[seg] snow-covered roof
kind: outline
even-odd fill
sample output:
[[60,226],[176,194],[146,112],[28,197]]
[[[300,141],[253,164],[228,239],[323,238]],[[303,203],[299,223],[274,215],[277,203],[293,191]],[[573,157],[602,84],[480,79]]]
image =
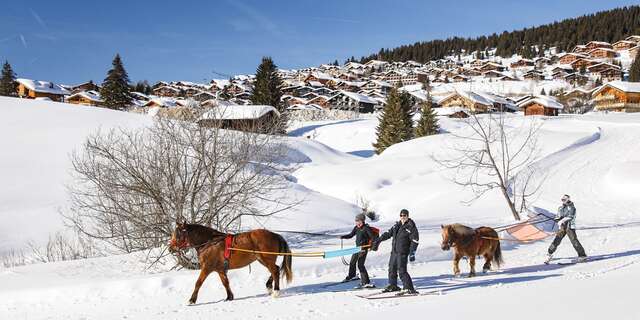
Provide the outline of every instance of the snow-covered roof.
[[308,81],[309,85],[313,87],[322,87],[324,86],[321,82],[317,81]]
[[23,85],[28,89],[32,91],[43,93],[47,93],[61,95],[67,95],[71,93],[59,85],[53,83],[53,82],[35,80],[20,78],[15,81]]
[[466,113],[464,114],[470,115],[470,113],[468,109],[461,107],[442,107],[440,108],[433,108],[434,112],[437,116],[449,116],[456,113],[461,112]]
[[632,82],[620,81],[619,80],[610,82],[604,84],[598,88],[593,92],[593,95],[597,95],[600,91],[608,86],[613,87],[620,90],[624,92],[633,93],[640,93],[640,82]]
[[534,103],[536,103],[548,108],[559,109],[564,109],[564,106],[555,99],[549,96],[535,96],[531,98],[523,101],[518,104],[519,107],[522,108]]
[[91,101],[97,102],[101,102],[103,101],[101,98],[100,93],[99,93],[95,91],[91,90],[89,91],[85,91],[76,93],[68,97],[70,98],[67,99],[72,99],[76,97],[83,97]]
[[379,104],[379,101],[372,98],[368,96],[352,92],[345,91],[341,90],[340,93],[343,94],[356,101],[364,103],[377,104]]
[[274,107],[266,105],[219,105],[204,113],[200,119],[232,120],[253,119],[257,119],[265,115],[270,112],[274,112],[277,116],[279,113]]
[[464,98],[479,104],[489,106],[493,106],[493,101],[490,100],[474,92],[470,91],[459,90],[457,91],[452,93],[446,96],[438,101],[439,104],[443,101],[448,99],[453,96],[458,95],[459,95]]
[[147,107],[155,105],[162,107],[176,107],[178,104],[176,100],[172,98],[166,97],[158,97],[151,99],[143,105]]
[[322,107],[316,104],[296,104],[289,107],[288,110],[313,110],[317,111],[320,110],[324,110]]

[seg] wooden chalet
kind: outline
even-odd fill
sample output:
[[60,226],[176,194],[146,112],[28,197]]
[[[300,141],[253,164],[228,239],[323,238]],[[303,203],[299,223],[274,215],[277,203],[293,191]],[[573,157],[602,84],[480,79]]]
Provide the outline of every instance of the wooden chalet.
[[544,80],[544,76],[541,72],[534,70],[528,72],[523,75],[523,79],[527,80],[531,80],[538,81]]
[[611,44],[607,42],[597,41],[590,41],[585,46],[588,52],[589,51],[598,48],[602,48],[611,49],[613,48]]
[[348,110],[357,111],[363,113],[373,113],[377,109],[380,104],[380,102],[368,96],[356,93],[345,91],[340,91],[339,93],[330,98],[327,102],[330,108],[335,109]]
[[577,60],[577,59],[581,59],[588,58],[588,56],[582,54],[572,53],[566,53],[560,57],[558,62],[561,64],[570,64]]
[[624,39],[624,40],[629,41],[635,42],[636,44],[640,44],[640,35],[631,35]]
[[609,48],[596,48],[587,52],[588,55],[593,58],[598,59],[603,59],[607,58],[608,59],[612,59],[616,57],[618,53],[614,50]]
[[501,72],[505,70],[505,68],[503,65],[492,62],[487,62],[478,69],[482,72],[491,71],[496,71]]
[[621,40],[616,42],[612,45],[614,50],[617,51],[622,51],[627,50],[637,45],[637,43],[633,41],[625,40]]
[[572,73],[568,74],[564,77],[564,80],[570,83],[580,83],[589,81],[589,77],[588,77],[577,72]]
[[493,102],[488,100],[482,96],[470,91],[457,91],[441,99],[438,103],[441,107],[445,108],[458,107],[465,108],[473,112],[487,112],[493,108]]
[[535,65],[534,61],[527,59],[520,59],[510,64],[510,68],[513,69],[518,69],[531,67]]
[[577,45],[573,48],[572,53],[583,53],[589,50],[587,48],[585,45]]
[[59,85],[52,82],[35,80],[20,78],[16,80],[17,86],[17,93],[18,97],[31,99],[44,98],[52,99],[52,101],[63,102],[65,97],[71,93],[68,90]]
[[550,116],[557,116],[560,110],[564,109],[563,105],[553,98],[548,96],[537,96],[524,100],[517,105],[524,111],[525,116],[537,115]]
[[83,91],[75,93],[68,97],[66,100],[67,103],[74,104],[90,106],[97,106],[105,102],[102,100],[99,92],[91,90],[87,91]]
[[153,90],[154,95],[162,97],[176,97],[180,96],[181,92],[181,90],[172,86],[168,85],[164,86],[161,86],[154,89]]
[[640,112],[640,82],[633,82],[613,81],[603,85],[594,91],[592,95],[592,100],[595,105],[595,109],[601,111],[635,112]]
[[597,62],[593,61],[593,60],[585,58],[579,58],[570,63],[571,67],[575,70],[580,70],[584,68],[585,70],[592,65],[597,64]]
[[80,84],[71,87],[71,91],[72,93],[76,93],[86,91],[92,91],[99,92],[101,88],[97,85],[91,80],[90,81]]
[[620,66],[607,63],[601,63],[590,66],[587,71],[594,76],[598,77],[602,80],[609,81],[622,80],[623,73]]
[[202,127],[218,128],[254,132],[264,132],[269,130],[280,115],[278,111],[273,106],[257,105],[219,105],[206,112],[196,121],[198,125]]

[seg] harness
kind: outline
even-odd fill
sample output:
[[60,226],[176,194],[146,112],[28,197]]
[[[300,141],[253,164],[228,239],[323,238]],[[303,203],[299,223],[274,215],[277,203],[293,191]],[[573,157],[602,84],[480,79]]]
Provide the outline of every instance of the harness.
[[224,272],[226,273],[228,269],[229,265],[229,260],[231,256],[232,246],[234,238],[234,235],[230,234],[225,235],[224,261],[223,263],[224,267]]

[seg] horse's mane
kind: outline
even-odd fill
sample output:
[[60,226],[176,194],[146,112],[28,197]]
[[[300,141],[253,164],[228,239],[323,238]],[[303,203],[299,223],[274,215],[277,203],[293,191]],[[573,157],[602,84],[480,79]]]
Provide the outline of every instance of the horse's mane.
[[458,236],[459,236],[463,243],[466,243],[470,241],[475,235],[475,231],[473,228],[457,223],[456,224],[452,224],[449,226],[454,233]]
[[209,227],[203,225],[195,224],[187,224],[186,227],[189,231],[190,232],[196,233],[206,238],[213,239],[218,239],[226,236],[226,234],[224,233]]

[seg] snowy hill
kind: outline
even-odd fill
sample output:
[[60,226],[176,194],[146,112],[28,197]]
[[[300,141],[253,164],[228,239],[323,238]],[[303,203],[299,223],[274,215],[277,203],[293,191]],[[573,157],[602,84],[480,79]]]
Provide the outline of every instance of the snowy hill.
[[[143,319],[342,319],[425,316],[439,318],[537,319],[541,317],[595,319],[610,317],[618,319],[639,319],[640,313],[635,307],[635,285],[640,279],[640,213],[635,209],[640,207],[640,151],[635,147],[640,137],[640,114],[593,114],[542,119],[540,164],[549,176],[533,206],[554,212],[563,193],[571,194],[577,206],[578,237],[594,261],[576,265],[542,265],[550,239],[528,244],[502,243],[506,263],[501,270],[469,279],[452,277],[451,253],[440,250],[440,223],[461,222],[472,226],[505,224],[512,221],[496,190],[468,207],[460,202],[470,198],[470,193],[449,181],[446,173],[431,158],[445,151],[451,133],[445,133],[397,144],[377,156],[371,153],[377,119],[369,118],[350,121],[328,121],[308,123],[291,132],[289,160],[299,166],[290,185],[291,195],[305,197],[307,201],[295,211],[269,221],[267,227],[345,233],[351,228],[357,197],[366,197],[381,216],[381,221],[372,223],[384,229],[391,225],[401,208],[409,209],[421,232],[417,261],[409,269],[419,292],[439,291],[438,295],[371,301],[357,297],[350,284],[324,287],[345,277],[346,269],[339,259],[293,258],[294,282],[276,299],[267,296],[263,285],[268,273],[259,265],[229,272],[237,301],[223,303],[225,292],[216,276],[210,276],[200,291],[199,305],[185,305],[197,276],[197,271],[166,271],[161,267],[149,271],[141,260],[144,253],[0,269],[0,318]],[[2,131],[0,165],[1,188],[0,217],[9,223],[0,224],[0,243],[6,248],[17,247],[33,237],[25,232],[27,225],[36,222],[38,233],[52,232],[61,226],[56,208],[64,205],[64,184],[68,167],[68,153],[98,126],[142,126],[150,120],[145,116],[53,103],[0,98],[0,127]],[[340,248],[338,238],[310,238],[284,234],[295,252]],[[389,242],[385,242],[366,262],[377,286],[386,285]],[[441,125],[446,132],[463,130],[458,120],[443,119]],[[576,256],[566,238],[558,251],[557,257]],[[516,124],[533,119],[515,115],[508,123]],[[465,261],[460,263],[463,274],[469,270]]]

